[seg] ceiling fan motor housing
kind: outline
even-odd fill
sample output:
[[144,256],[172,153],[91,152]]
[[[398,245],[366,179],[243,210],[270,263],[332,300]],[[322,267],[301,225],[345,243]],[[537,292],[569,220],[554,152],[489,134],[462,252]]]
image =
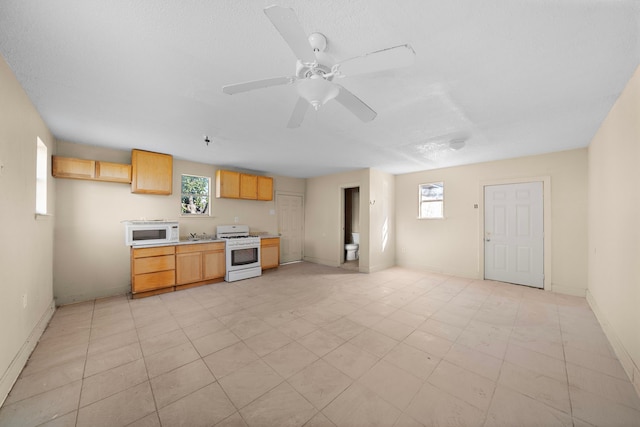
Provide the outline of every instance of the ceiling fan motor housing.
[[315,62],[311,64],[298,60],[296,64],[296,76],[301,79],[311,78],[313,76],[319,76],[327,80],[332,81],[333,75],[331,72],[334,61],[329,55],[324,52],[327,45],[327,39],[322,33],[314,32],[308,36],[309,43],[313,50],[316,58]]

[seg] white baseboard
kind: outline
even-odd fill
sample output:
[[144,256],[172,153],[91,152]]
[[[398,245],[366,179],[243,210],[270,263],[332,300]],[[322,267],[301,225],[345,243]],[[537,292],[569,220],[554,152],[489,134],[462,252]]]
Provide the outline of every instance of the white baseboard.
[[551,284],[551,291],[557,293],[574,296],[585,297],[587,291],[586,289],[566,286],[557,285],[555,284]]
[[395,264],[390,265],[383,264],[381,265],[370,266],[368,270],[369,271],[362,271],[360,272],[373,273],[386,270],[395,266]]
[[333,260],[329,260],[321,258],[308,256],[304,256],[303,260],[309,262],[313,263],[332,267],[339,267],[340,265]]
[[9,366],[0,379],[0,406],[3,404],[25,365],[43,333],[55,311],[55,304],[53,299],[39,321],[33,329],[29,336],[13,359]]
[[476,280],[481,280],[481,278],[477,272],[471,272],[459,270],[450,270],[444,269],[437,267],[424,264],[412,263],[396,263],[396,266],[400,267],[432,273],[439,274],[447,276],[452,276],[469,279]]
[[615,331],[598,305],[592,294],[587,289],[586,294],[586,299],[595,315],[611,345],[613,348],[616,355],[620,361],[626,373],[634,386],[639,397],[640,397],[640,369],[626,349],[624,345],[617,335]]

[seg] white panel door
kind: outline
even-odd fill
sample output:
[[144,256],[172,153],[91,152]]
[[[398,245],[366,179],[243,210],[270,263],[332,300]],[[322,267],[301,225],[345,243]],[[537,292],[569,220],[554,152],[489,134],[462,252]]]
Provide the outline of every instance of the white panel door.
[[544,284],[544,264],[543,249],[544,241],[543,218],[543,182],[538,182],[488,186],[484,187],[484,231],[485,279],[543,288]]
[[303,254],[302,248],[303,236],[303,225],[304,217],[302,196],[292,195],[284,195],[276,194],[278,217],[278,226],[281,239],[281,263],[284,263],[302,260]]

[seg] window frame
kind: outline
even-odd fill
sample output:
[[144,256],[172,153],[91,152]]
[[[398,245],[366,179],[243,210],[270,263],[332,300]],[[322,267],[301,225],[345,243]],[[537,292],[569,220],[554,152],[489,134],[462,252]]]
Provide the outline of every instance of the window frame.
[[[179,198],[180,208],[180,216],[185,217],[194,218],[211,217],[211,209],[212,193],[211,189],[212,177],[192,174],[186,173],[182,173],[180,181],[180,194]],[[201,213],[199,212],[192,213],[184,210],[186,205],[183,201],[183,197],[188,197],[189,193],[183,193],[183,180],[185,176],[194,178],[205,179],[207,180],[207,205],[204,212]],[[200,195],[204,197],[204,194]]]
[[35,214],[44,216],[48,215],[48,171],[49,157],[48,148],[41,138],[37,136],[36,141],[36,167],[35,200]]
[[[431,182],[423,183],[418,185],[418,219],[433,220],[445,219],[445,185],[444,181],[433,181]],[[442,197],[431,200],[423,200],[423,186],[437,186],[441,187],[442,191]],[[441,203],[441,216],[423,216],[423,203]]]

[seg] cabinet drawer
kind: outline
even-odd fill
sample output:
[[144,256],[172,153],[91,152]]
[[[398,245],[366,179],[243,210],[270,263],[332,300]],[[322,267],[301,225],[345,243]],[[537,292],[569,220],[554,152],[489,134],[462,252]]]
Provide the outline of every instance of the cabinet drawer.
[[175,285],[175,269],[166,271],[143,274],[135,275],[133,278],[133,292],[141,292]]
[[206,243],[190,244],[180,245],[176,247],[176,253],[180,254],[181,253],[201,252],[206,251],[224,250],[225,246],[225,242],[216,242],[214,243]]
[[261,247],[270,246],[279,246],[280,240],[279,238],[264,238],[262,239],[261,240]]
[[175,255],[165,255],[163,256],[150,257],[142,258],[138,258],[134,259],[134,275],[142,274],[154,272],[158,272],[168,270],[175,270]]
[[161,247],[141,248],[133,248],[133,257],[136,258],[151,257],[165,255],[171,255],[175,253],[175,246],[159,246]]

